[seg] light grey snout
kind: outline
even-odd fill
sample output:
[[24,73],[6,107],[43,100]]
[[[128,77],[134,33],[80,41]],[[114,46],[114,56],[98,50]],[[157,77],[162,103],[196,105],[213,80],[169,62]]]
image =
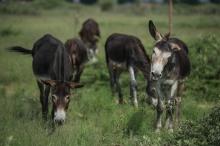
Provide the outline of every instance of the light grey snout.
[[151,74],[153,80],[157,80],[161,78],[162,76],[162,74],[154,71],[152,71]]
[[58,109],[54,114],[54,122],[60,125],[64,123],[65,122],[66,114],[64,110],[62,109]]

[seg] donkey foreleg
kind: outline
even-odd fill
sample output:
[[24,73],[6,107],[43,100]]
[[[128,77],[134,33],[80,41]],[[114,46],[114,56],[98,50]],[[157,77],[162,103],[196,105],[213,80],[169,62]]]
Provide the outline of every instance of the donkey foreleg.
[[181,110],[181,102],[182,98],[181,100],[181,95],[184,90],[185,87],[183,82],[179,82],[177,91],[176,104],[176,116],[175,119],[177,127],[179,125]]
[[45,85],[39,81],[37,81],[38,86],[40,91],[40,100],[42,107],[42,116],[44,120],[47,120],[48,108],[48,98],[50,91],[50,87],[49,87]]
[[164,108],[163,103],[163,102],[158,95],[157,99],[158,97],[158,103],[156,108],[157,112],[156,127],[156,132],[160,132],[160,130],[162,127],[162,116]]
[[175,81],[171,86],[170,96],[168,98],[167,104],[166,109],[167,107],[166,111],[167,109],[166,115],[166,119],[165,128],[170,129],[168,130],[173,131],[173,120],[175,105],[175,98],[177,90],[178,85],[178,81]]
[[80,81],[81,74],[82,74],[84,69],[84,65],[77,65],[76,69],[76,71],[77,69],[76,74],[74,78],[74,82],[75,82],[79,83]]
[[137,82],[136,82],[134,69],[131,65],[129,68],[130,78],[131,78],[130,85],[131,96],[132,96],[134,106],[137,107],[138,107],[137,92]]

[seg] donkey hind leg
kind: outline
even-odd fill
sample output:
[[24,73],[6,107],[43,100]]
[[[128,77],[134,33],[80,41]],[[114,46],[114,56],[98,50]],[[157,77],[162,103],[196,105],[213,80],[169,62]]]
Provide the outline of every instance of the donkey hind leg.
[[175,120],[177,127],[179,125],[181,110],[181,95],[184,90],[185,87],[183,82],[182,82],[178,84],[177,92],[176,103],[176,111]]
[[114,77],[115,75],[116,89],[118,93],[119,102],[118,100],[119,105],[120,104],[123,104],[124,103],[123,99],[123,95],[121,90],[120,81],[119,83],[120,72],[118,71],[116,71]]
[[74,82],[75,82],[79,83],[80,81],[81,74],[82,74],[84,69],[84,65],[77,65],[76,69],[76,71],[77,69],[76,74],[74,78]]
[[110,84],[112,95],[113,97],[114,95],[116,91],[115,92],[116,88],[115,90],[116,86],[115,88],[116,82],[115,70],[108,64],[109,75],[110,79]]
[[171,85],[171,92],[169,97],[168,98],[166,109],[166,119],[165,128],[169,129],[170,132],[173,132],[173,123],[174,119],[173,116],[174,118],[175,103],[175,99],[178,85],[178,81],[175,82],[175,83]]
[[38,81],[37,82],[40,92],[40,100],[42,107],[42,116],[44,120],[47,120],[48,108],[48,98],[50,91],[50,87],[46,85],[45,85],[42,83]]
[[137,85],[136,78],[134,70],[135,69],[131,66],[129,66],[129,71],[131,80],[130,83],[130,93],[133,100],[133,103],[135,107],[138,107],[137,92]]

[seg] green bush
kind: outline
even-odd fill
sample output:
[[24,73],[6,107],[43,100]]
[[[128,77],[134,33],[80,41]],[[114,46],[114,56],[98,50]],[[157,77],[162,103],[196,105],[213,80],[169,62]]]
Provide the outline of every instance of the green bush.
[[188,81],[187,82],[187,88],[188,88],[192,89],[187,93],[189,94],[193,97],[199,100],[203,99],[204,100],[214,101],[219,99],[220,97],[219,91],[218,87],[220,86],[220,70],[219,66],[220,62],[220,59],[216,58],[216,54],[220,54],[219,45],[220,47],[220,41],[216,36],[212,35],[208,35],[200,38],[196,41],[192,42],[189,46],[190,53],[191,67],[191,74]]
[[65,1],[59,0],[35,0],[34,3],[35,6],[39,8],[48,9],[52,9],[63,5]]
[[20,32],[16,30],[15,30],[10,26],[7,27],[0,30],[0,36],[4,37],[5,36],[14,35],[18,35]]
[[94,4],[98,1],[96,0],[79,0],[82,2],[80,3],[89,4]]
[[188,121],[183,124],[182,125],[178,131],[172,136],[166,139],[168,139],[165,145],[171,145],[180,146],[184,145],[185,146],[190,146],[194,145],[201,146],[218,146],[220,143],[220,106],[213,108],[209,115],[206,116],[201,119],[198,120],[193,122],[194,121]]
[[220,0],[209,0],[213,3],[218,3],[219,5],[220,1]]
[[114,1],[112,0],[100,0],[99,2],[101,10],[104,11],[108,11],[112,9],[114,5]]
[[121,4],[130,3],[134,3],[136,1],[134,0],[118,0],[118,3]]
[[190,51],[192,52],[191,56],[193,63],[192,62],[193,74],[191,74],[195,77],[197,77],[203,79],[220,79],[220,67],[219,69],[220,60],[212,56],[215,56],[216,54],[220,54],[220,48],[219,50],[220,42],[218,38],[217,40],[217,37],[213,35],[209,35],[201,38],[200,38],[190,46],[191,50]]
[[9,2],[7,3],[2,3],[0,6],[0,13],[9,14],[20,14],[31,15],[35,15],[39,14],[39,11],[33,8],[34,7],[30,4],[32,3],[22,2],[23,3],[19,2]]

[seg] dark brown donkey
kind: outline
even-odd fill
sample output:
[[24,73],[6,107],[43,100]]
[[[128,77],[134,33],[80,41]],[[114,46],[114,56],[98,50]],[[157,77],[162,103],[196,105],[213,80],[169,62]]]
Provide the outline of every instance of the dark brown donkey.
[[150,66],[150,61],[148,56],[145,51],[144,47],[141,42],[137,37],[129,35],[114,33],[108,37],[105,45],[106,61],[110,76],[110,83],[112,90],[113,94],[114,93],[114,89],[116,84],[116,91],[118,92],[119,100],[119,104],[123,103],[123,97],[119,81],[119,77],[122,71],[124,70],[128,70],[130,74],[131,81],[130,82],[130,89],[131,97],[133,98],[133,102],[134,106],[138,107],[137,94],[136,72],[138,68],[142,72],[147,82],[149,78]]
[[76,82],[79,82],[80,80],[81,75],[84,69],[85,64],[88,60],[87,50],[85,46],[81,40],[74,38],[72,39],[70,39],[66,41],[65,46],[68,51],[69,54],[71,59],[73,70],[74,68],[74,80],[72,81]]
[[53,105],[52,110],[52,117],[55,122],[61,124],[65,121],[66,116],[66,112],[70,101],[70,88],[75,89],[73,88],[83,87],[79,83],[70,82],[73,74],[72,63],[69,55],[67,50],[64,46],[59,40],[48,34],[45,35],[36,42],[35,43],[32,50],[29,50],[18,46],[10,48],[10,51],[23,53],[24,54],[32,54],[33,60],[32,64],[33,72],[36,78],[39,87],[40,93],[40,101],[42,105],[42,112],[43,118],[47,119],[48,109],[48,97],[51,89],[52,101]]
[[87,19],[83,24],[81,29],[79,33],[81,39],[85,45],[88,50],[88,56],[90,60],[95,61],[96,61],[96,57],[95,57],[97,54],[97,43],[100,37],[100,31],[98,23],[93,19],[89,18],[91,19]]
[[[168,34],[164,36],[158,32],[155,26],[151,20],[149,22],[149,31],[151,35],[156,41],[156,42],[153,48],[153,53],[151,57],[151,72],[150,76],[151,82],[151,89],[154,93],[152,97],[151,97],[153,105],[156,107],[157,111],[156,131],[159,131],[162,127],[162,114],[165,107],[166,107],[166,120],[165,127],[171,131],[173,131],[174,112],[176,108],[176,120],[179,120],[180,109],[181,99],[181,93],[184,87],[184,79],[189,75],[190,71],[190,63],[188,55],[188,48],[184,42],[176,38],[170,38]],[[164,99],[166,105],[164,107]]]

